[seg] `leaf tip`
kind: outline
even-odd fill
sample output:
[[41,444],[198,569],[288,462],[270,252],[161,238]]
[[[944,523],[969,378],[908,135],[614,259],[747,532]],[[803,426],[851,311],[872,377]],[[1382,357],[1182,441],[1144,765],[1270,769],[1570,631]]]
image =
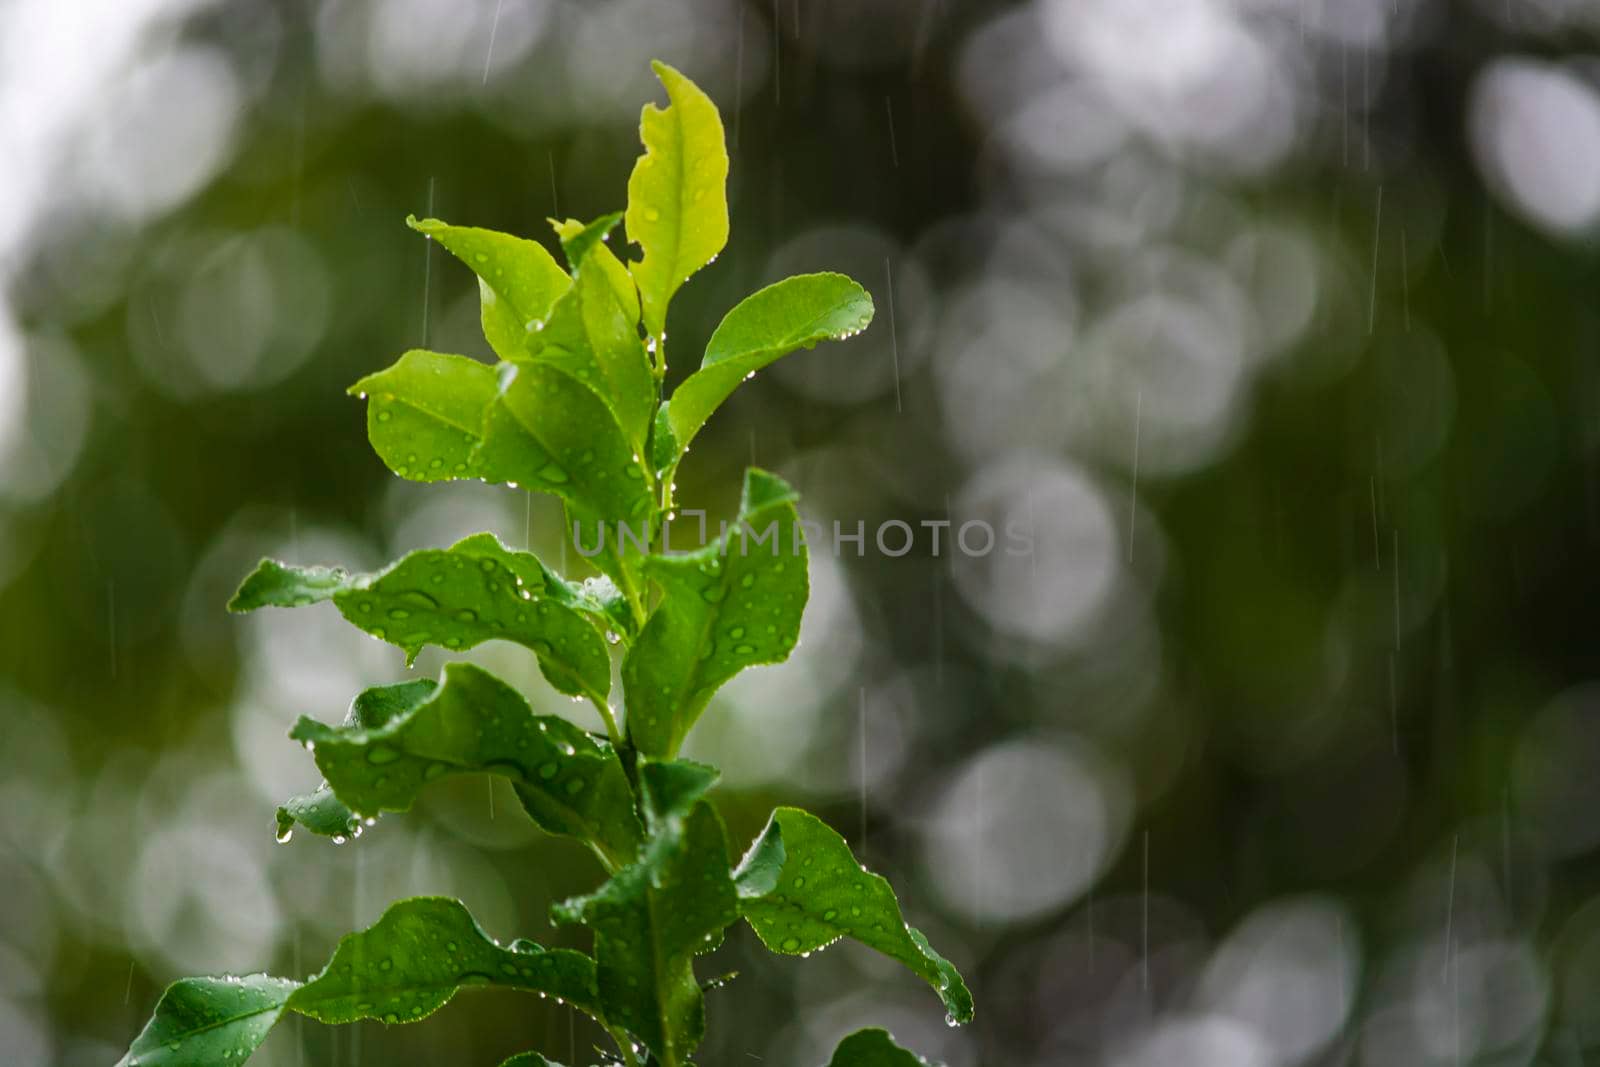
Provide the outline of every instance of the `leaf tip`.
[[746,469],[741,505],[741,512],[751,513],[769,506],[799,500],[798,494],[782,477],[752,465]]

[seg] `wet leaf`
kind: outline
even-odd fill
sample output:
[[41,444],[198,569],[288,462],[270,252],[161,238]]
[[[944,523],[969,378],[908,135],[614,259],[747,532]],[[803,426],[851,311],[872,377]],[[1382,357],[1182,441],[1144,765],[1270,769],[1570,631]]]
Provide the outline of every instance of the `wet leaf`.
[[610,409],[634,456],[644,454],[657,395],[655,379],[634,319],[630,319],[599,256],[603,250],[597,223],[576,233],[566,245],[574,260],[575,277],[571,288],[556,301],[547,320],[528,337],[528,358],[551,364],[593,390]]
[[319,567],[298,567],[264,559],[230,600],[229,611],[246,612],[267,606],[294,607],[331,599],[346,619],[365,632],[403,648],[410,662],[428,644],[459,652],[495,638],[516,642],[535,652],[546,677],[559,691],[603,701],[610,685],[610,657],[600,633],[571,603],[570,590],[548,582],[536,562],[523,561],[488,535],[476,535],[449,548],[414,551],[381,571],[363,575]]
[[116,1067],[205,1067],[244,1060],[259,1046],[285,1009],[288,1000],[299,984],[290,980],[257,974],[243,977],[185,978],[170,985],[160,998],[153,1015]]
[[811,953],[847,936],[901,963],[928,982],[939,995],[953,1023],[969,1022],[974,1012],[971,996],[954,966],[932,949],[923,934],[906,924],[888,881],[861,868],[843,838],[815,816],[798,808],[778,808],[736,872],[741,910],[764,944],[773,951],[786,954]]
[[821,340],[846,338],[866,328],[873,316],[872,299],[859,284],[836,272],[793,276],[752,294],[729,311],[712,335],[701,366],[674,391],[670,403],[670,419],[678,453],[682,452],[714,411],[746,377],[796,349],[813,347]]
[[562,718],[535,715],[519,693],[483,669],[467,663],[447,664],[438,686],[415,705],[378,726],[347,725],[334,727],[303,716],[290,733],[294,739],[314,745],[313,756],[338,802],[360,817],[408,810],[425,785],[449,775],[487,772],[509,778],[529,815],[547,832],[576,838],[589,844],[611,870],[635,858],[642,835],[626,774],[613,749]]
[[[648,545],[654,522],[653,501],[641,458],[629,442],[607,404],[592,390],[558,366],[536,360],[503,367],[500,391],[486,418],[484,440],[475,457],[483,477],[490,481],[517,483],[529,489],[550,493],[567,501],[576,518],[585,523],[604,523],[607,546],[615,550],[619,524],[627,524],[639,542]],[[598,536],[584,545],[598,545]]]
[[289,1008],[325,1023],[348,1023],[364,1018],[391,1023],[419,1021],[448,1002],[461,987],[496,986],[545,993],[592,1015],[597,1012],[594,960],[574,950],[544,948],[522,939],[512,948],[502,947],[485,934],[461,903],[445,897],[420,897],[396,902],[371,928],[343,937],[325,969],[289,996]]
[[643,571],[661,587],[663,597],[625,657],[622,673],[628,696],[628,733],[641,752],[658,757],[672,757],[717,688],[747,666],[784,661],[796,643],[808,590],[807,558],[791,488],[777,476],[752,468],[747,473],[738,521],[721,538],[697,552],[648,558]]
[[500,359],[512,359],[522,354],[532,323],[546,319],[555,300],[570,288],[570,279],[545,248],[537,242],[492,230],[448,225],[440,220],[407,218],[409,227],[437,241],[478,275],[480,283],[480,311],[484,335]]
[[[343,803],[325,783],[317,790],[291,798],[278,808],[276,816],[278,840],[285,843],[297,825],[321,836],[347,838],[359,834],[362,820]],[[369,688],[354,698],[344,721],[343,726],[377,730],[396,717],[410,711],[433,694],[438,685],[431,679],[419,679],[413,681]]]
[[317,835],[343,840],[358,834],[362,823],[360,817],[353,813],[325,784],[312,792],[293,796],[278,807],[276,814],[276,837],[281,842],[287,842],[298,825]]
[[928,1067],[928,1061],[904,1049],[895,1043],[889,1032],[879,1028],[859,1030],[845,1038],[836,1049],[827,1067]]
[[[637,325],[640,318],[640,308],[637,288],[626,266],[603,241],[592,245],[587,253],[612,287],[613,294],[630,325]],[[579,220],[570,218],[562,221],[550,220],[552,227],[565,248],[567,244],[585,231],[587,227]]]
[[608,576],[602,575],[575,582],[563,578],[532,553],[511,549],[501,544],[493,534],[482,533],[468,536],[453,547],[457,550],[469,550],[481,556],[490,556],[503,562],[522,580],[526,588],[543,589],[543,595],[584,615],[599,629],[614,633],[621,639],[632,635],[635,628],[624,596]]
[[571,269],[576,272],[588,254],[606,241],[610,233],[622,220],[623,212],[612,212],[598,217],[587,224],[581,224],[565,233],[557,233]]
[[702,795],[716,776],[709,768],[683,763],[662,765],[644,759],[638,768],[650,835],[639,860],[616,874],[595,893],[559,904],[552,913],[560,921],[585,923],[594,929],[600,1001],[607,1018],[645,1043],[664,1067],[683,1066],[705,1032],[703,992],[693,970],[693,958],[738,918],[738,902],[728,868],[727,838],[720,819]]
[[661,402],[653,422],[650,446],[650,460],[660,482],[670,482],[671,474],[684,450],[672,430],[670,414],[670,402]]
[[506,949],[487,937],[459,901],[423,896],[394,903],[373,927],[342,938],[324,971],[304,982],[261,976],[184,979],[168,987],[149,1022],[118,1067],[209,1067],[246,1061],[287,1008],[326,1023],[346,1023],[365,1018],[390,1023],[415,1022],[446,1004],[461,987],[494,986],[537,992],[554,997],[592,1015],[598,1013],[595,961],[574,950],[544,948],[523,940]]
[[472,454],[482,439],[486,414],[498,391],[495,368],[467,357],[412,349],[388,368],[363,378],[350,387],[349,393],[368,397],[367,432],[373,448],[391,471],[408,480],[425,482],[478,477]]
[[726,245],[729,230],[726,185],[729,164],[721,119],[712,100],[683,74],[662,62],[652,64],[671,101],[665,110],[646,103],[641,116],[641,138],[645,148],[629,179],[626,227],[629,240],[641,247],[643,258],[629,265],[641,297],[645,330],[653,337],[662,338],[668,305],[675,292],[691,275],[711,261]]

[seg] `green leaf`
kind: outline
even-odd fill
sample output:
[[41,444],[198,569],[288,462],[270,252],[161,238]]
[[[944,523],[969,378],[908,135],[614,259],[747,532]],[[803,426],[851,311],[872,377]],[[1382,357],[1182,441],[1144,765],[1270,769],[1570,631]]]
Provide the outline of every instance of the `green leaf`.
[[534,554],[507,548],[491,533],[480,533],[467,537],[452,547],[459,551],[466,550],[481,556],[491,556],[504,562],[523,582],[526,588],[543,589],[543,595],[584,615],[596,627],[621,639],[630,637],[635,628],[624,596],[609,577],[602,575],[575,582],[567,580],[548,567]]
[[570,279],[544,247],[530,240],[487,229],[453,226],[436,219],[407,218],[408,226],[437,241],[476,273],[480,282],[480,310],[484,335],[501,359],[511,359],[523,353],[531,325],[546,318],[557,298],[570,288]]
[[[290,798],[277,811],[277,837],[280,842],[287,842],[297,824],[317,834],[334,838],[338,841],[361,834],[362,821],[324,784],[315,791]],[[379,729],[395,718],[410,711],[433,694],[438,685],[431,679],[419,679],[414,681],[369,688],[354,699],[344,721],[344,726],[372,730]]]
[[[639,295],[632,277],[627,268],[603,241],[592,245],[586,253],[611,285],[615,297],[630,325],[637,325],[640,317]],[[549,220],[564,248],[588,228],[578,220],[570,218],[562,221]]]
[[322,1022],[339,1025],[365,1018],[391,1023],[419,1021],[447,1003],[460,987],[497,986],[543,993],[593,1015],[598,1013],[594,961],[579,951],[545,948],[521,939],[511,948],[502,947],[485,934],[461,903],[445,897],[418,897],[395,903],[372,928],[343,937],[325,969],[289,996],[289,1008]]
[[536,716],[520,694],[488,672],[466,662],[446,665],[439,685],[415,705],[378,726],[348,725],[333,727],[303,716],[289,736],[314,746],[313,756],[338,802],[360,817],[408,810],[425,785],[451,774],[488,773],[509,778],[529,815],[547,832],[578,838],[592,846],[610,870],[635,858],[642,835],[627,777],[614,750],[565,720],[555,716]]
[[296,567],[268,559],[247,577],[229,604],[230,611],[245,612],[268,606],[293,607],[331,599],[348,621],[371,635],[403,648],[410,662],[428,644],[461,651],[495,638],[515,642],[535,651],[546,678],[562,693],[587,696],[601,704],[610,686],[610,658],[601,634],[569,603],[569,592],[543,581],[544,571],[535,562],[523,562],[489,535],[475,535],[448,549],[416,550],[377,573],[357,574],[319,567]]
[[259,974],[243,977],[185,978],[170,985],[159,1000],[155,1012],[116,1067],[197,1067],[243,1061],[257,1048],[280,1017],[298,982]]
[[738,522],[721,538],[697,552],[647,558],[643,571],[660,585],[664,596],[624,658],[622,673],[628,696],[628,732],[639,749],[649,756],[672,757],[717,688],[747,666],[784,661],[797,641],[808,588],[807,559],[791,488],[777,476],[752,468],[747,473]]
[[476,455],[482,476],[490,481],[509,482],[564,498],[583,521],[607,523],[606,536],[615,542],[617,523],[627,523],[646,544],[653,522],[653,502],[641,460],[601,397],[561,368],[538,360],[504,367],[499,395],[489,409],[483,442]]
[[[888,881],[861,868],[843,838],[812,814],[796,808],[778,808],[735,874],[742,912],[767,948],[785,954],[810,953],[847,936],[900,962],[927,981],[940,995],[952,1024],[969,1022],[973,1014],[973,1001],[954,966],[932,949],[920,932],[906,925]],[[774,862],[780,867],[774,879]]]
[[562,1067],[562,1065],[535,1052],[525,1052],[514,1055],[501,1063],[499,1067]]
[[908,1051],[896,1044],[888,1032],[879,1028],[859,1030],[845,1038],[836,1049],[827,1067],[927,1067],[928,1061]]
[[368,398],[367,432],[374,449],[389,469],[402,478],[424,482],[478,477],[472,454],[481,441],[486,413],[498,392],[495,368],[467,357],[413,349],[388,368],[361,379],[348,392]]
[[702,366],[675,390],[670,400],[670,421],[680,455],[709,417],[745,378],[796,349],[813,347],[821,340],[846,338],[866,328],[873,316],[873,300],[859,284],[838,273],[818,273],[791,277],[753,293],[728,312],[709,340]]
[[315,791],[291,797],[278,807],[276,814],[276,837],[280,843],[288,843],[297,824],[318,835],[333,838],[339,843],[353,836],[358,836],[362,825],[360,817],[354,813],[324,784]]
[[346,1023],[365,1018],[395,1023],[419,1021],[447,1003],[461,987],[494,986],[542,993],[598,1017],[596,970],[593,959],[573,950],[544,948],[521,939],[506,949],[486,936],[459,901],[423,896],[397,902],[371,928],[343,937],[324,971],[303,983],[266,976],[180,979],[165,991],[151,1019],[117,1067],[209,1067],[246,1061],[287,1008],[325,1023]]
[[581,224],[575,229],[563,234],[558,228],[558,236],[571,269],[577,271],[591,250],[603,244],[611,232],[622,220],[622,212],[612,212],[598,217],[587,224]]
[[629,180],[625,221],[629,239],[642,248],[642,258],[629,266],[640,294],[646,331],[656,339],[663,336],[668,304],[676,291],[692,274],[711,261],[726,245],[729,228],[726,185],[729,164],[720,115],[708,96],[679,71],[659,61],[651,64],[671,100],[665,111],[647,103],[641,114],[641,139],[646,151],[638,160]]
[[663,401],[659,406],[653,423],[650,451],[651,466],[656,471],[659,482],[669,482],[672,471],[684,451],[672,430],[669,401]]
[[548,318],[528,339],[529,358],[554,365],[593,390],[611,410],[634,455],[643,456],[657,400],[656,382],[645,349],[637,331],[636,320],[631,321],[597,255],[604,228],[597,222],[579,232],[565,245],[574,259],[576,275],[571,289],[557,301]]
[[693,764],[659,764],[642,759],[639,771],[651,835],[639,860],[619,872],[595,893],[559,904],[551,912],[559,922],[581,921],[594,929],[600,999],[606,1018],[644,1042],[664,1067],[681,1067],[702,1038],[705,1029],[703,994],[692,968],[694,956],[714,943],[739,914],[735,888],[729,874],[726,834],[720,819],[702,795],[716,773]]

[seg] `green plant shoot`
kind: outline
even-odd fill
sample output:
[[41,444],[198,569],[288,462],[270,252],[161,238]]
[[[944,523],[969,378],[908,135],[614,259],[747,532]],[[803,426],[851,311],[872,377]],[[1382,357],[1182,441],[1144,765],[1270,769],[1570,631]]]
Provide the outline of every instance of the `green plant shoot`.
[[[513,687],[472,663],[450,663],[438,680],[405,681],[360,692],[339,724],[303,717],[293,728],[326,780],[316,792],[286,799],[277,814],[280,841],[298,828],[342,842],[383,814],[403,812],[436,780],[462,774],[508,778],[528,817],[545,832],[577,839],[592,853],[603,881],[590,893],[555,906],[552,920],[591,930],[593,954],[489,938],[459,901],[422,897],[395,902],[375,925],[344,937],[322,971],[302,980],[264,976],[183,979],[169,986],[121,1067],[205,1067],[243,1062],[288,1012],[326,1023],[420,1021],[465,989],[496,987],[549,996],[594,1019],[617,1044],[606,1063],[679,1067],[690,1063],[707,1027],[703,987],[694,963],[742,919],[772,952],[801,956],[849,937],[900,963],[932,988],[952,1024],[970,1020],[974,1004],[959,974],[904,918],[888,881],[862,868],[841,836],[806,811],[781,807],[740,859],[710,797],[718,771],[677,755],[715,691],[747,666],[784,661],[796,645],[809,585],[794,491],[773,473],[747,469],[737,520],[714,542],[690,553],[670,553],[662,542],[675,473],[696,433],[743,380],[786,354],[866,329],[874,304],[860,284],[835,273],[790,276],[733,306],[712,335],[699,366],[665,398],[668,308],[677,289],[721,252],[729,234],[725,137],[716,105],[682,73],[656,62],[669,106],[645,105],[626,211],[589,222],[552,220],[565,268],[536,241],[430,219],[408,221],[474,271],[480,283],[482,329],[499,361],[417,350],[359,381],[372,448],[395,475],[413,481],[482,479],[555,495],[602,576],[576,583],[485,533],[446,547],[415,552],[371,574],[263,560],[227,606],[236,613],[330,601],[356,628],[402,649],[409,664],[426,645],[457,652],[496,639],[525,647],[555,690],[592,703],[606,729],[602,736],[538,711]],[[882,1030],[861,1030],[841,1043],[828,1067],[923,1064]],[[638,256],[623,261],[606,242],[619,222]],[[555,1064],[531,1049],[505,1065]],[[613,656],[619,656],[623,693],[612,692]]]

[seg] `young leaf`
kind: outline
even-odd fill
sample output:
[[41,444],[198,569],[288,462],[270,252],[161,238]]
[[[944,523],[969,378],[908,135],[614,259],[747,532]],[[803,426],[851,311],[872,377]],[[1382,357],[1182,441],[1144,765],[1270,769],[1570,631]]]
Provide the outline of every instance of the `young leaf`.
[[589,844],[612,871],[635,858],[642,835],[626,774],[614,751],[562,718],[535,715],[517,691],[471,663],[453,663],[446,666],[440,683],[426,698],[378,727],[355,725],[332,727],[308,718],[299,719],[290,737],[314,745],[313,756],[338,802],[361,817],[408,810],[425,785],[448,775],[485,772],[509,778],[529,815],[547,832],[574,837]]
[[425,482],[477,477],[472,455],[481,440],[486,413],[498,390],[494,367],[466,357],[413,349],[402,356],[396,363],[353,384],[348,392],[368,398],[367,431],[372,447],[392,472],[408,480]]
[[522,354],[532,324],[546,318],[556,299],[570,287],[570,279],[544,247],[533,241],[486,229],[453,226],[436,219],[419,220],[409,216],[406,223],[413,229],[437,241],[476,273],[480,282],[480,311],[484,335],[500,359],[512,359]]
[[642,753],[671,758],[717,688],[747,666],[783,661],[795,646],[808,590],[807,559],[791,488],[777,476],[752,468],[747,473],[738,522],[714,543],[690,554],[649,557],[644,571],[660,585],[664,596],[624,658],[622,673],[628,696],[628,733]]
[[811,348],[821,340],[846,338],[866,328],[873,316],[873,300],[859,284],[838,273],[822,273],[793,276],[756,292],[731,309],[711,336],[701,367],[675,390],[670,401],[670,421],[680,455],[707,419],[746,377],[800,347]]
[[569,267],[576,272],[590,251],[605,242],[611,232],[622,219],[622,212],[612,212],[598,217],[587,224],[580,224],[576,230],[564,235],[558,233],[564,254],[568,258]]
[[475,455],[481,475],[488,481],[511,482],[561,497],[586,519],[636,527],[646,544],[653,520],[652,499],[639,453],[632,447],[605,400],[562,368],[535,359],[503,367],[500,392],[488,411],[483,442]]
[[557,921],[582,922],[594,928],[600,1001],[607,1019],[642,1040],[664,1067],[681,1067],[701,1040],[705,1027],[703,994],[693,972],[692,959],[738,918],[737,897],[729,874],[726,835],[719,817],[701,796],[716,775],[694,764],[663,765],[641,760],[639,772],[651,835],[639,860],[618,873],[595,893],[559,904],[552,912]]
[[[613,295],[631,326],[636,326],[640,318],[639,294],[632,277],[627,268],[604,242],[594,243],[587,251],[586,258],[591,259],[612,287]],[[588,228],[578,220],[569,218],[561,221],[549,220],[564,249]]]
[[257,974],[243,978],[190,978],[172,984],[163,995],[154,1014],[117,1067],[212,1067],[224,1063],[242,1063],[252,1054],[287,1008],[326,1023],[349,1023],[365,1017],[393,1024],[420,1020],[448,1002],[459,988],[490,985],[548,994],[598,1018],[596,974],[594,960],[574,950],[544,948],[523,940],[505,949],[486,936],[459,901],[424,897],[397,902],[370,928],[344,937],[324,970],[304,983]]
[[657,409],[652,428],[649,457],[652,468],[656,471],[658,482],[670,484],[672,470],[684,451],[672,429],[670,413],[670,401],[663,401]]
[[930,984],[940,996],[952,1024],[969,1022],[973,1014],[972,998],[956,969],[929,946],[923,934],[905,924],[889,882],[861,867],[842,838],[817,817],[797,808],[778,808],[735,874],[742,912],[767,948],[785,954],[810,953],[848,936],[903,964]]
[[559,691],[603,702],[610,685],[610,659],[600,632],[567,603],[567,591],[548,584],[528,566],[514,566],[506,550],[491,538],[478,534],[447,549],[416,550],[377,573],[354,574],[318,567],[301,568],[266,559],[246,579],[228,606],[231,611],[246,612],[267,606],[293,607],[331,599],[347,620],[367,633],[403,648],[409,662],[428,644],[461,651],[497,637],[523,645],[536,653],[545,676]]
[[858,1031],[845,1038],[836,1049],[827,1067],[928,1067],[928,1061],[908,1051],[896,1044],[888,1032],[878,1027]]
[[448,1002],[461,987],[491,985],[545,993],[592,1015],[598,1014],[594,960],[574,950],[544,948],[522,939],[512,948],[502,947],[484,933],[462,904],[450,898],[420,897],[396,902],[371,928],[342,938],[326,968],[291,994],[287,1005],[292,1009],[324,1023],[339,1024],[366,1018],[392,1023],[419,1021]]
[[243,1061],[257,1048],[280,1017],[297,982],[258,974],[242,977],[180,979],[168,987],[160,999],[153,1015],[116,1067],[193,1067]]
[[642,248],[642,259],[629,265],[640,294],[646,331],[658,339],[663,336],[668,303],[686,279],[717,256],[727,242],[729,226],[725,184],[729,165],[723,127],[715,105],[698,86],[674,68],[658,61],[651,64],[671,100],[665,111],[646,103],[641,116],[641,138],[646,151],[638,160],[629,180],[625,223],[629,239]]
[[634,319],[630,321],[598,256],[603,247],[594,224],[576,234],[566,246],[574,259],[575,278],[571,289],[556,302],[547,320],[528,337],[528,357],[554,365],[595,391],[612,412],[634,455],[642,455],[646,450],[650,422],[656,406],[656,382]]

